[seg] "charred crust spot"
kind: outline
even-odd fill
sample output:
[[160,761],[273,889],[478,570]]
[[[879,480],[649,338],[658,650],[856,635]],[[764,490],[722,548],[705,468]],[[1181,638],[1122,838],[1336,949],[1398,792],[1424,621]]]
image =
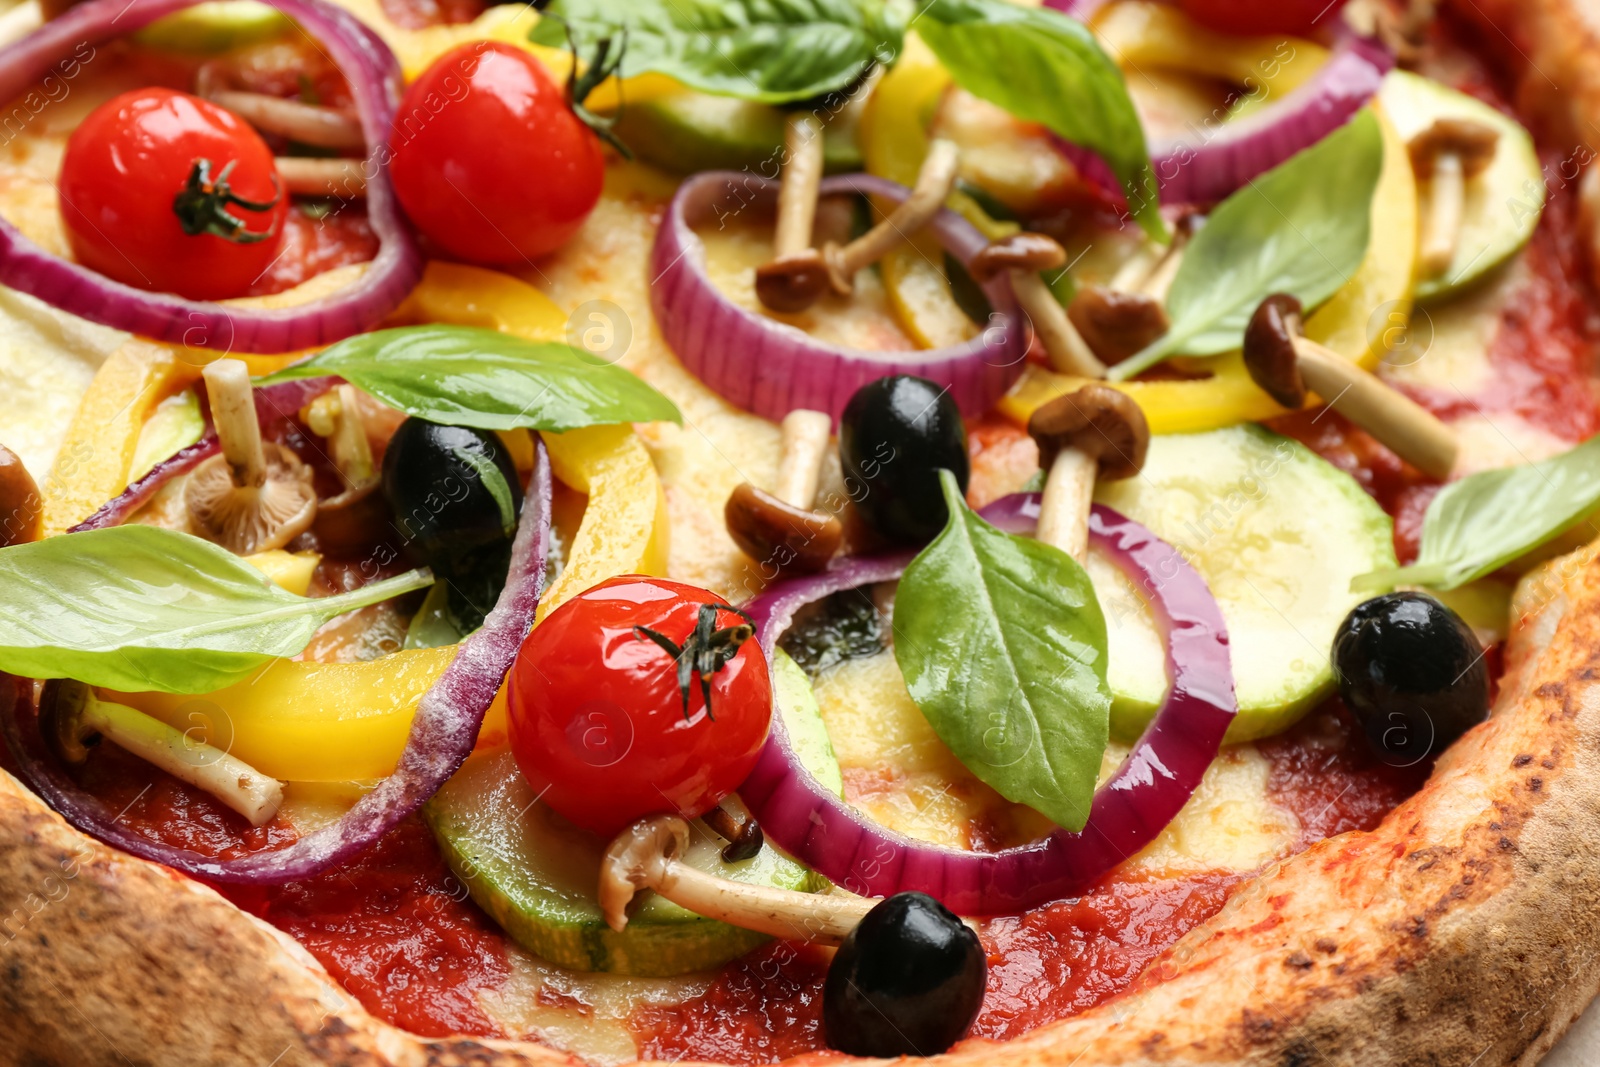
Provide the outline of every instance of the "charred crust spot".
[[1246,1038],[1253,1043],[1266,1043],[1272,1040],[1278,1029],[1276,1021],[1267,1014],[1246,1008],[1241,1011],[1241,1022]]
[[1405,932],[1411,936],[1419,939],[1426,938],[1428,934],[1428,924],[1426,918],[1422,916],[1413,916],[1405,923]]
[[1514,842],[1508,837],[1502,836],[1498,839],[1497,846],[1501,851],[1510,851],[1514,849]]
[[1513,761],[1513,766],[1519,768],[1524,767],[1533,761],[1534,757],[1530,754],[1518,754]]
[[1537,793],[1542,791],[1543,783],[1543,778],[1535,776],[1529,780],[1528,785],[1530,792]]
[[1554,759],[1549,757],[1547,757],[1541,761],[1541,767],[1547,770],[1554,770],[1557,765]]
[[1285,967],[1303,972],[1313,968],[1314,962],[1311,957],[1302,951],[1295,951],[1288,956],[1284,962]]
[[1335,954],[1338,950],[1338,944],[1330,938],[1322,937],[1314,941],[1313,946],[1317,951],[1326,954]]
[[1541,685],[1535,690],[1537,696],[1553,699],[1563,697],[1565,688],[1562,682],[1549,682]]

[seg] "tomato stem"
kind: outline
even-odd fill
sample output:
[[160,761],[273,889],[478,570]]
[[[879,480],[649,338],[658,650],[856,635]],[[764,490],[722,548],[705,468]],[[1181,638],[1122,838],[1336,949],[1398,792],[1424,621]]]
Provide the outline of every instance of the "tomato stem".
[[626,27],[620,28],[615,55],[611,53],[614,38],[607,36],[596,42],[594,59],[586,66],[582,64],[577,44],[569,24],[564,24],[572,59],[572,65],[567,85],[569,104],[575,116],[593,131],[599,138],[618,152],[627,160],[633,160],[633,153],[615,133],[613,128],[620,114],[620,103],[618,114],[603,118],[585,106],[586,99],[597,87],[613,76],[621,77],[620,70],[627,47],[628,32]]
[[[230,161],[212,178],[212,161],[202,157],[195,160],[185,185],[174,197],[173,209],[185,234],[192,236],[208,234],[241,244],[258,243],[275,235],[277,231],[276,221],[267,231],[257,232],[246,229],[246,221],[228,212],[228,205],[236,205],[247,211],[260,213],[272,210],[281,198],[281,191],[275,192],[273,199],[267,202],[251,201],[235,194],[227,181],[238,160]],[[276,191],[278,182],[274,174],[273,183]]]
[[[707,718],[715,722],[711,704],[711,681],[713,676],[727,665],[737,654],[741,645],[754,634],[754,628],[749,616],[739,609],[726,604],[709,603],[700,605],[695,628],[682,646],[658,631],[642,626],[633,627],[636,639],[649,639],[673,657],[677,664],[678,684],[683,703],[683,712],[686,722],[690,719],[689,706],[693,676],[698,672]],[[718,611],[729,611],[747,620],[740,624],[720,629],[716,628]]]

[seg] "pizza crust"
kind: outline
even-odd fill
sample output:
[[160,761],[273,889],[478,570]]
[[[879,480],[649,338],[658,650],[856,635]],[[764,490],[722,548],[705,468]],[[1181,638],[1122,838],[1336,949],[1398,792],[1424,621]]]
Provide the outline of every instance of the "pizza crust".
[[[1537,571],[1519,587],[1509,665],[1493,719],[1452,748],[1423,789],[1370,833],[1343,834],[1273,866],[1240,889],[1224,909],[1153,962],[1132,990],[1090,1011],[1006,1043],[966,1042],[943,1062],[1083,1065],[1232,1064],[1286,1067],[1425,1064],[1532,1065],[1542,1057],[1600,989],[1600,721],[1600,550],[1592,547]],[[71,828],[7,773],[0,775],[0,1060],[20,1063],[211,1065],[215,1064],[512,1065],[575,1063],[564,1053],[527,1043],[417,1038],[370,1016],[292,939],[239,910],[204,885],[94,842]],[[1463,0],[1460,16],[1481,22],[1487,47],[1504,47],[1509,69],[1525,69],[1518,102],[1555,136],[1585,152],[1591,117],[1600,114],[1600,69],[1585,62],[1600,52],[1600,21],[1575,0]]]

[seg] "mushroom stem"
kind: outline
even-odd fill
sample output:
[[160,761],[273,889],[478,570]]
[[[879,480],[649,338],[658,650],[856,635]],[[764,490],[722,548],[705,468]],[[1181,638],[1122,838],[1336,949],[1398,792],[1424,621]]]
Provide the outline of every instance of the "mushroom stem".
[[291,194],[318,197],[364,197],[366,193],[366,179],[362,172],[363,160],[279,156],[274,161],[285,190]]
[[785,503],[804,510],[810,510],[815,502],[823,462],[826,457],[831,437],[832,419],[824,412],[796,408],[783,418],[781,425],[781,454],[778,477],[772,495]]
[[213,361],[203,371],[212,417],[224,457],[229,466],[233,484],[240,488],[258,488],[265,482],[265,458],[249,372],[244,361],[226,358]]
[[789,117],[786,129],[786,159],[778,199],[778,214],[775,238],[775,255],[779,258],[801,252],[811,247],[820,186],[824,167],[824,145],[822,129],[814,115],[798,111]]
[[1165,254],[1138,287],[1138,291],[1159,303],[1163,303],[1182,264],[1185,252],[1183,239],[1178,235]]
[[1019,305],[1029,318],[1036,335],[1044,347],[1051,367],[1060,373],[1088,378],[1105,378],[1107,371],[1106,365],[1095,355],[1038,273],[1024,270],[1011,270],[1009,274]]
[[210,93],[208,99],[233,112],[258,129],[307,145],[343,149],[364,147],[365,141],[359,123],[354,117],[333,109],[253,92],[223,90]]
[[343,478],[347,491],[359,491],[377,483],[378,475],[355,387],[344,384],[312,401],[305,410],[305,420],[313,432],[329,441],[335,465]]
[[1098,465],[1094,457],[1076,448],[1063,448],[1052,462],[1043,490],[1036,536],[1038,540],[1060,549],[1082,564],[1086,560],[1088,545],[1088,528]]
[[195,739],[161,721],[125,705],[101,700],[86,685],[77,727],[80,738],[96,734],[175,777],[210,794],[258,827],[271,820],[282,802],[282,784],[266,776],[225,751]]
[[627,908],[638,891],[649,889],[696,914],[780,938],[828,944],[840,944],[878,901],[836,894],[810,894],[718,878],[684,863],[681,858],[689,843],[690,825],[678,815],[663,815],[642,819],[620,833],[608,846],[601,867],[598,899],[609,927],[621,932],[628,922]]
[[959,150],[953,142],[938,138],[933,142],[911,195],[887,217],[857,239],[842,247],[830,243],[824,250],[823,257],[827,265],[830,284],[841,295],[849,296],[856,273],[881,259],[926,225],[943,206],[954,188],[959,160]]
[[1446,151],[1435,156],[1433,173],[1426,196],[1427,206],[1423,219],[1420,247],[1420,271],[1424,277],[1435,277],[1447,270],[1455,258],[1465,206],[1465,171],[1460,154]]
[[1319,344],[1301,336],[1293,340],[1298,366],[1306,387],[1353,423],[1408,462],[1430,476],[1442,480],[1448,477],[1454,468],[1459,448],[1455,433],[1432,414],[1366,370]]

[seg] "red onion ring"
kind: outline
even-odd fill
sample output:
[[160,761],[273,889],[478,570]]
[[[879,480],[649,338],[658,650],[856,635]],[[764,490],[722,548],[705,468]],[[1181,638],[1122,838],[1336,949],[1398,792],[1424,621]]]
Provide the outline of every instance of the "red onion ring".
[[231,860],[220,860],[150,840],[121,824],[119,815],[79,789],[50,756],[38,729],[37,709],[25,688],[32,683],[0,674],[0,730],[29,785],[73,826],[123,851],[211,881],[245,884],[276,884],[304,879],[354,857],[415,811],[460,767],[474,747],[482,721],[532,624],[543,587],[550,532],[552,478],[547,452],[536,436],[536,459],[522,516],[512,549],[512,562],[505,587],[482,627],[463,641],[455,658],[422,698],[396,771],[354,805],[339,821],[280,850],[259,852]]
[[[1351,119],[1375,95],[1395,59],[1379,42],[1351,34],[1341,37],[1328,60],[1306,83],[1255,113],[1209,130],[1196,131],[1200,144],[1181,137],[1150,144],[1150,156],[1164,202],[1214,204],[1252,180],[1315,143]],[[1089,149],[1058,139],[1057,146],[1087,180],[1120,198],[1122,187],[1108,165]]]
[[[85,520],[66,532],[74,533],[119,525],[151,499],[166,482],[192,470],[203,461],[221,451],[203,392],[200,397],[207,429],[201,439],[160,462]],[[305,405],[341,382],[340,378],[323,377],[293,381],[254,389],[253,398],[262,432],[269,435],[284,423],[294,418]]]
[[[351,14],[322,0],[267,0],[296,21],[323,47],[347,78],[368,145],[366,196],[368,218],[381,243],[377,255],[359,280],[334,295],[294,308],[256,309],[197,301],[135,289],[46,252],[4,219],[0,219],[0,282],[83,318],[163,342],[226,352],[282,353],[326,345],[372,328],[395,308],[420,280],[424,262],[390,184],[388,136],[402,87],[400,65],[381,39]],[[165,15],[194,6],[200,0],[93,0],[70,9],[20,41],[0,50],[0,101],[17,97],[65,54],[134,32]]]
[[[998,277],[983,288],[996,312],[984,332],[966,343],[927,352],[894,354],[846,348],[821,341],[792,326],[739,307],[717,290],[706,273],[704,245],[692,227],[715,220],[720,222],[754,205],[766,208],[775,205],[779,183],[744,173],[722,171],[697,174],[678,187],[660,227],[652,254],[651,304],[665,339],[688,370],[734,405],[775,421],[795,409],[822,410],[837,418],[855,391],[867,382],[891,375],[916,375],[947,388],[964,415],[979,416],[999,400],[1022,373],[1027,342],[1021,316],[1008,279]],[[943,247],[965,265],[989,243],[982,234],[954,212],[942,210],[931,223]],[[865,194],[898,203],[911,195],[903,185],[874,176],[853,173],[823,180],[820,195]]]
[[[878,825],[817,782],[794,755],[778,716],[756,768],[738,791],[772,842],[851,892],[874,897],[912,890],[928,893],[959,914],[974,915],[1014,913],[1080,892],[1152,841],[1188,801],[1217,752],[1237,709],[1225,622],[1204,581],[1172,547],[1139,524],[1097,504],[1090,519],[1091,542],[1143,587],[1168,642],[1167,663],[1171,685],[1165,702],[1112,779],[1095,793],[1089,822],[1079,834],[1059,830],[1036,842],[995,853],[961,851],[921,842]],[[827,572],[775,585],[747,606],[769,657],[799,608],[837,591],[898,577],[913,556],[909,553],[839,560]],[[1017,493],[982,510],[983,518],[1010,532],[1031,531],[1038,517],[1039,495]]]

